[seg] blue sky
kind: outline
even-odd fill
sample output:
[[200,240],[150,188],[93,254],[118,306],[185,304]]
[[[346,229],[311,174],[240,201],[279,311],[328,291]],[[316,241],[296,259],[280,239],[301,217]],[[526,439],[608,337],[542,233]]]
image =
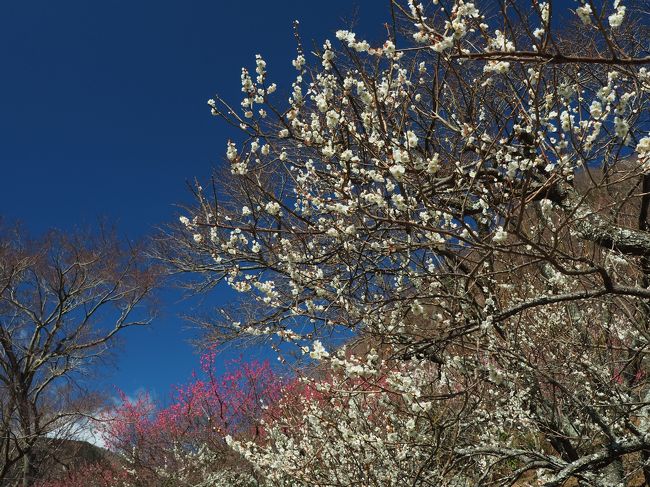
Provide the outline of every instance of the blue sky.
[[[14,2],[0,2],[0,158],[0,215],[10,221],[19,220],[35,234],[51,227],[66,230],[95,224],[101,217],[113,222],[125,238],[139,238],[178,216],[177,204],[190,201],[185,181],[195,179],[208,180],[213,166],[222,162],[229,128],[210,115],[205,101],[216,92],[237,103],[239,96],[241,66],[254,66],[254,54],[261,53],[268,62],[269,75],[283,88],[294,73],[290,63],[296,52],[291,22],[298,18],[304,44],[308,47],[355,23],[355,17],[361,19],[359,31],[371,39],[380,39],[388,16],[388,0],[332,0],[325,2],[277,1],[170,1],[22,0]],[[185,381],[197,364],[181,315],[200,307],[200,303],[179,302],[169,291],[159,317],[151,328],[128,331],[114,371],[106,371],[105,380],[130,394],[141,388],[165,397],[171,385]],[[217,304],[227,296],[219,289],[208,300]]]

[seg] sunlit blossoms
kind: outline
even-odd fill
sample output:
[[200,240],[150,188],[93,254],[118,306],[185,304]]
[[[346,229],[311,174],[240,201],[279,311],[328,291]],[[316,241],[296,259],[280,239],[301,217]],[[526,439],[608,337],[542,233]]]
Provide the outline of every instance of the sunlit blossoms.
[[608,17],[609,23],[612,28],[616,28],[620,27],[623,23],[624,18],[626,10],[626,6],[622,5],[622,0],[615,0],[614,3],[615,12]]
[[592,22],[591,16],[592,12],[591,6],[586,3],[579,6],[581,7],[576,8],[576,13],[579,17],[582,22],[586,25],[590,25]]
[[216,97],[210,109],[242,130],[241,139],[226,146],[227,169],[217,175],[212,193],[196,188],[197,203],[163,245],[162,257],[177,270],[194,273],[201,291],[222,282],[236,291],[239,300],[201,322],[212,340],[263,343],[300,371],[273,408],[271,404],[261,420],[259,438],[228,437],[225,441],[269,485],[441,485],[633,485],[650,482],[650,435],[647,355],[650,287],[648,92],[647,14],[622,1],[536,2],[504,1],[498,10],[489,2],[444,1],[394,3],[387,38],[373,44],[354,31],[342,30],[311,53],[300,51],[286,66],[296,77],[273,96],[261,58],[256,59],[256,77],[242,69],[243,101],[238,109]]

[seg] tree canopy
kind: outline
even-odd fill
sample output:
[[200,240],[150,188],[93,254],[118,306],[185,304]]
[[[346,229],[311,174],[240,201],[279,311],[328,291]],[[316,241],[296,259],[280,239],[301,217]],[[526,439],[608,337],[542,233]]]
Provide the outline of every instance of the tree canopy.
[[[241,76],[243,98],[238,105],[217,97],[208,102],[213,113],[241,129],[242,139],[227,143],[228,166],[209,187],[196,186],[196,206],[181,217],[180,228],[165,241],[167,259],[178,270],[201,276],[203,286],[223,281],[243,295],[242,301],[208,324],[216,341],[256,337],[284,353],[291,345],[330,371],[329,379],[306,379],[323,397],[304,399],[299,413],[271,425],[268,443],[233,442],[238,451],[268,474],[273,485],[507,485],[530,478],[557,487],[572,477],[584,485],[622,485],[641,474],[650,482],[647,365],[650,236],[648,232],[649,168],[647,14],[639,5],[622,2],[457,2],[392,2],[385,44],[373,45],[346,29],[310,53],[299,40],[293,66],[297,73],[286,102],[261,56]],[[328,338],[342,330],[353,331],[355,344],[334,349]]]

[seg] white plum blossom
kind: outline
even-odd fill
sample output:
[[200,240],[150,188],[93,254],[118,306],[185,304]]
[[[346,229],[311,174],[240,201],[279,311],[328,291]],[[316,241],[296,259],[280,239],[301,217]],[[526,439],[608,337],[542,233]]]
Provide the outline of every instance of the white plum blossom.
[[427,162],[427,170],[429,173],[434,174],[438,171],[439,167],[439,154],[435,153]]
[[329,354],[326,350],[323,345],[319,340],[315,340],[312,345],[312,351],[309,353],[310,357],[316,360],[321,360],[329,356]]
[[332,49],[331,41],[327,40],[323,46],[322,63],[323,69],[327,70],[331,69],[333,59],[334,59],[335,55]]
[[647,136],[640,139],[636,147],[636,152],[639,159],[642,163],[642,167],[644,171],[648,171],[650,168],[650,137]]
[[589,4],[583,3],[580,7],[576,8],[576,13],[579,17],[583,24],[588,25],[592,25],[592,18],[591,20],[592,10]]
[[623,23],[626,11],[626,7],[621,4],[621,0],[614,0],[614,7],[616,11],[608,17],[609,24],[612,28],[616,28],[620,27]]
[[485,73],[492,73],[492,72],[500,74],[504,74],[508,72],[510,68],[510,63],[507,61],[488,61],[483,68]]
[[508,237],[508,233],[504,230],[502,226],[499,226],[494,233],[492,240],[493,242],[498,243],[502,243],[506,241]]
[[629,123],[623,118],[619,117],[615,117],[614,122],[616,136],[624,140],[626,138],[629,132]]
[[590,113],[592,117],[597,119],[601,117],[603,113],[603,109],[602,105],[598,100],[594,100],[590,106]]
[[292,61],[293,66],[300,72],[303,68],[305,64],[306,60],[304,56],[305,55],[300,54],[297,58]]
[[408,131],[406,136],[407,140],[407,144],[409,148],[413,148],[417,147],[418,143],[418,138],[414,131]]
[[515,46],[512,41],[508,40],[503,32],[499,30],[495,30],[495,39],[490,39],[488,43],[488,50],[491,51],[511,52],[515,51]]
[[236,159],[238,154],[237,149],[234,143],[232,142],[228,142],[227,147],[226,155],[228,160],[232,162]]
[[395,179],[399,181],[402,180],[405,174],[406,170],[404,166],[400,164],[397,164],[390,167],[390,172]]
[[640,139],[636,147],[636,151],[640,156],[644,156],[650,153],[650,137],[647,136]]
[[281,207],[280,206],[277,202],[273,201],[269,202],[265,205],[265,211],[269,214],[275,216],[279,215],[281,211]]
[[[264,340],[283,360],[296,358],[296,381],[262,420],[263,439],[229,438],[228,443],[268,486],[330,485],[431,485],[449,487],[472,485],[623,485],[644,474],[642,452],[650,450],[650,375],[646,358],[648,282],[644,256],[650,255],[645,218],[645,178],[650,170],[650,138],[646,121],[650,99],[650,77],[641,48],[630,41],[625,7],[617,1],[533,2],[530,16],[520,18],[513,0],[483,12],[471,1],[395,2],[395,24],[374,47],[350,30],[338,30],[336,48],[328,40],[310,57],[297,52],[288,100],[269,100],[265,64],[256,58],[256,77],[242,70],[242,109],[215,100],[209,107],[244,133],[239,148],[227,146],[232,173],[215,182],[216,192],[196,190],[197,203],[185,218],[170,265],[197,272],[202,284],[224,282],[242,294],[243,305],[226,308],[207,325],[210,335],[237,343]],[[572,32],[564,33],[563,22],[570,21]],[[198,246],[194,235],[207,235]]]
[[349,31],[345,30],[337,30],[336,35],[337,39],[344,41],[348,43],[351,43],[355,41],[355,34]]

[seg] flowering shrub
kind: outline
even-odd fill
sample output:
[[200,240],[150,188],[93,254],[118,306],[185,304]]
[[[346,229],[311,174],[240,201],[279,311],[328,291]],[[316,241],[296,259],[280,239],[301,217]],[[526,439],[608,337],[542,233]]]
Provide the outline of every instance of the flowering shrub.
[[[397,486],[416,478],[424,484],[435,484],[442,479],[441,470],[426,468],[436,451],[430,440],[432,435],[439,435],[439,441],[444,438],[441,427],[453,417],[453,411],[432,407],[432,398],[439,381],[431,381],[436,374],[432,367],[415,370],[412,363],[394,364],[392,370],[385,362],[380,365],[385,372],[383,376],[378,376],[376,371],[379,364],[368,365],[368,361],[350,356],[335,360],[334,370],[326,378],[316,379],[304,378],[288,389],[277,407],[281,414],[263,419],[267,432],[264,441],[245,441],[228,438],[229,444],[262,471],[269,485],[368,485]],[[368,355],[371,359],[377,356],[373,349]]]
[[125,465],[128,481],[140,485],[218,485],[227,478],[241,483],[235,485],[257,485],[251,468],[227,447],[223,435],[230,434],[239,438],[254,439],[261,435],[259,421],[268,405],[279,401],[283,380],[273,372],[268,363],[233,361],[225,373],[219,376],[214,373],[216,352],[211,350],[201,356],[201,372],[187,384],[177,387],[171,405],[159,410],[147,394],[140,394],[133,400],[121,394],[121,403],[107,414],[103,424],[103,436],[109,449],[119,454]]

